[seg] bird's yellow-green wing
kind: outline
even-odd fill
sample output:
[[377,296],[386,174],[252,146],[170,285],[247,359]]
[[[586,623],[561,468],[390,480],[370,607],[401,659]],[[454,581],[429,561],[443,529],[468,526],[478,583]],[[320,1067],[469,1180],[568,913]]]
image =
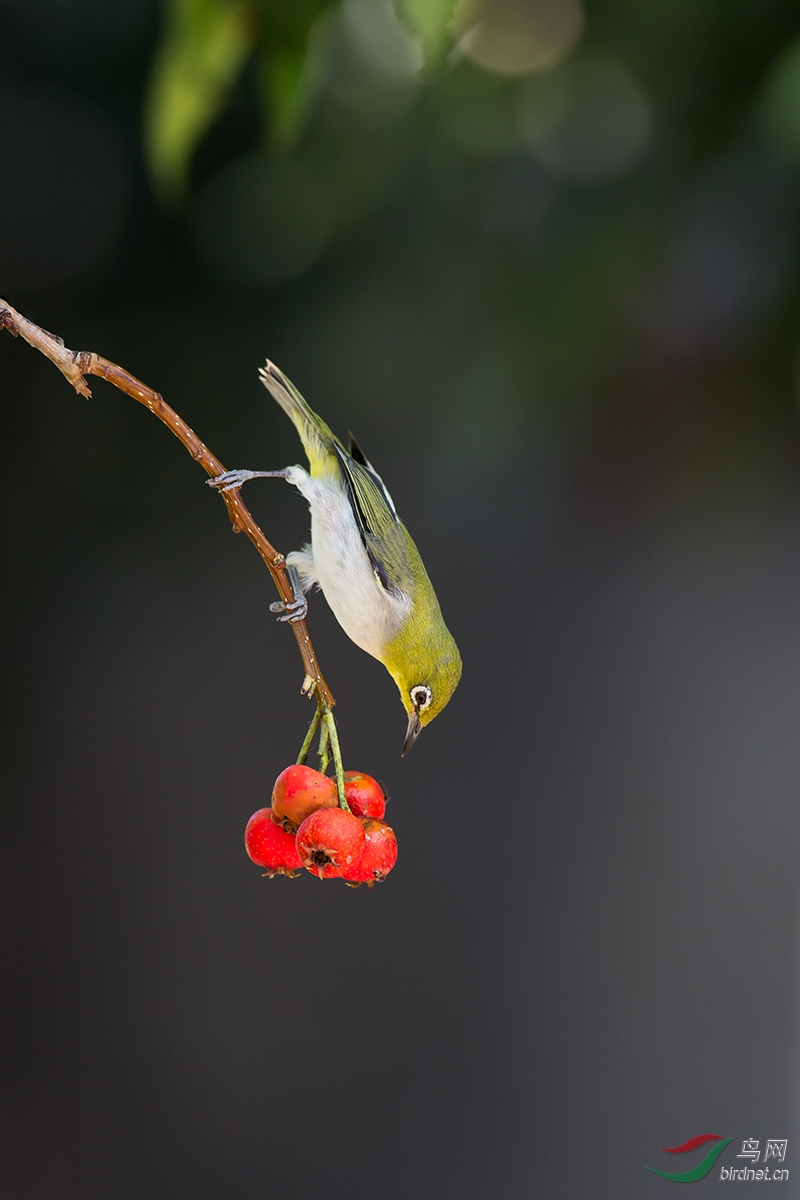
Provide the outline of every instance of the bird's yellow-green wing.
[[359,456],[359,461],[335,440],[333,446],[353,513],[365,548],[376,576],[383,587],[392,592],[408,591],[406,540],[392,500],[381,479],[364,457],[351,435],[351,447],[355,448]]
[[295,425],[300,436],[310,464],[312,478],[337,476],[343,483],[364,546],[376,577],[382,586],[393,593],[408,593],[410,588],[407,537],[399,521],[394,504],[382,480],[366,458],[352,435],[347,450],[322,419],[313,412],[297,389],[275,365],[268,361],[260,371],[261,380]]

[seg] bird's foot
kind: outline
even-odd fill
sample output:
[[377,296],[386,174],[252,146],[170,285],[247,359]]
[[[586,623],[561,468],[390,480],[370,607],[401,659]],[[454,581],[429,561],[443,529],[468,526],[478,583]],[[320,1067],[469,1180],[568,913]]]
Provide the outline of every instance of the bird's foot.
[[229,471],[206,481],[207,485],[221,492],[225,492],[241,488],[245,482],[258,477],[272,477],[287,478],[287,469],[276,471],[254,471],[243,469]]
[[246,470],[232,470],[206,481],[207,485],[221,492],[225,492],[239,488],[247,481],[253,477],[253,472]]
[[280,613],[284,614],[277,619],[282,622],[289,622],[294,623],[305,620],[308,610],[308,602],[304,596],[288,603],[278,602],[270,603],[270,611],[274,613]]
[[305,620],[308,610],[308,603],[302,587],[297,569],[292,564],[287,564],[286,572],[295,596],[294,601],[284,603],[280,601],[270,604],[270,612],[284,614],[279,617],[279,621],[295,623]]

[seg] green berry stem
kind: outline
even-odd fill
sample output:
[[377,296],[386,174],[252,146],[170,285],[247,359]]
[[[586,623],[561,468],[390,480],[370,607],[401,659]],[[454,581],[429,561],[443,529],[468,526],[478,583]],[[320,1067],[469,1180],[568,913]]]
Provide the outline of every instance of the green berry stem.
[[320,721],[322,713],[319,705],[318,705],[308,730],[296,761],[298,765],[304,765],[315,733]]
[[320,772],[326,775],[329,763],[329,744],[327,723],[323,722],[321,727],[318,754],[320,761]]
[[343,764],[336,725],[331,708],[323,698],[319,696],[316,710],[300,750],[296,764],[304,765],[316,731],[321,724],[318,751],[321,773],[325,774],[328,768],[330,752],[333,756],[339,806],[349,812],[350,810],[345,797]]
[[321,701],[320,705],[332,750],[334,761],[337,789],[339,800],[339,806],[349,813],[350,809],[345,796],[343,763],[335,720],[332,711],[325,701]]

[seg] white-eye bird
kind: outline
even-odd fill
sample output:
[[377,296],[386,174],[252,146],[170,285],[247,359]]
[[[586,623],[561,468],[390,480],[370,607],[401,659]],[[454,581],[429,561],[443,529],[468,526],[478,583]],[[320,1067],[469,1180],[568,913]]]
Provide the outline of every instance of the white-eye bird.
[[384,664],[397,685],[409,719],[402,754],[406,755],[420,732],[448,704],[463,671],[459,651],[444,622],[436,595],[415,545],[398,516],[390,494],[352,436],[346,449],[279,369],[269,362],[259,372],[262,382],[292,420],[300,435],[311,471],[295,465],[279,471],[231,471],[207,482],[223,492],[256,477],[282,477],[295,486],[308,502],[311,514],[311,545],[286,557],[296,599],[292,605],[272,604],[272,610],[284,612],[283,621],[304,619],[307,609],[304,593],[317,583],[342,628],[357,645]]

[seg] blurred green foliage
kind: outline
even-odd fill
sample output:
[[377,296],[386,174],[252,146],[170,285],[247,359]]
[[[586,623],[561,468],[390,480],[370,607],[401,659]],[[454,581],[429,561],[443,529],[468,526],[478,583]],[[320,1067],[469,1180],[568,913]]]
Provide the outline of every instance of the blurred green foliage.
[[764,90],[762,113],[764,127],[778,148],[793,159],[800,160],[800,38],[787,47],[779,56],[768,74]]
[[[173,201],[185,193],[192,154],[227,100],[249,57],[257,57],[262,75],[266,126],[275,145],[290,145],[299,133],[319,74],[318,49],[312,34],[321,27],[324,15],[337,4],[337,0],[225,0],[165,0],[164,27],[153,65],[148,93],[145,138],[147,156],[156,191],[167,201]],[[453,0],[399,0],[400,12],[432,62],[439,59],[447,40],[447,26],[452,16]]]
[[449,42],[448,29],[452,19],[456,0],[397,0],[398,13],[407,24],[413,35],[419,38],[427,60],[434,63],[438,62]]
[[[233,297],[257,328],[248,356],[294,344],[310,376],[299,384],[339,391],[370,414],[376,400],[428,425],[433,457],[456,477],[463,464],[489,460],[499,468],[531,434],[579,440],[593,421],[627,405],[642,420],[671,405],[682,384],[645,403],[640,394],[671,376],[719,374],[697,386],[703,402],[769,403],[793,419],[800,283],[800,13],[790,0],[556,0],[119,0],[112,14],[97,0],[5,0],[21,29],[29,22],[43,84],[16,100],[24,119],[4,127],[6,230],[0,230],[0,259],[15,286],[61,286],[118,258],[117,285],[127,298],[138,278],[145,299],[158,290]],[[104,164],[92,180],[68,161],[53,169],[54,148],[81,143],[84,160]],[[141,138],[143,113],[148,185],[141,180],[131,148]]]
[[166,0],[164,28],[154,61],[148,94],[145,138],[147,155],[155,187],[164,200],[176,200],[186,189],[191,158],[199,142],[224,106],[249,57],[257,55],[261,58],[268,120],[276,143],[290,143],[299,128],[306,97],[311,30],[325,9],[330,8],[334,0],[298,0],[290,5],[273,3],[268,0]]
[[164,198],[172,198],[185,187],[190,159],[198,143],[222,107],[251,47],[251,37],[245,4],[215,0],[170,0],[164,34],[154,62],[146,119],[146,145],[154,184]]

